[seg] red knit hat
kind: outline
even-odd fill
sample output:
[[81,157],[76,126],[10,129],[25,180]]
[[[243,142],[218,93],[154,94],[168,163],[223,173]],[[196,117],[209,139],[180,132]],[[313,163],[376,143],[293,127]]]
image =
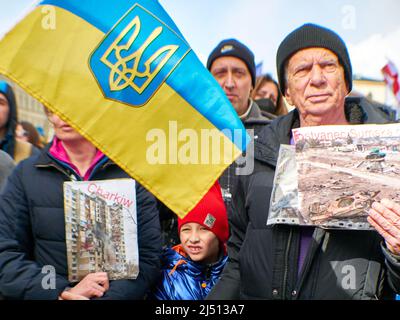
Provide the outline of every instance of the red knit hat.
[[225,244],[227,242],[229,235],[229,229],[226,206],[223,200],[220,186],[218,180],[211,188],[197,205],[182,219],[178,218],[178,231],[180,235],[181,228],[184,224],[193,222],[202,225],[210,230],[216,235],[219,240],[221,245]]

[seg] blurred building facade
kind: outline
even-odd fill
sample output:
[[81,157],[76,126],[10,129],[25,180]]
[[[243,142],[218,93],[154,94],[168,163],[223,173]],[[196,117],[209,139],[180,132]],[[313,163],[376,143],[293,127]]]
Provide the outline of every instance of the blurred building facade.
[[383,80],[378,80],[366,78],[365,77],[355,76],[353,80],[353,91],[351,92],[351,96],[360,96],[365,97],[371,102],[378,108],[385,112],[390,118],[392,120],[398,119],[400,114],[400,108],[386,84]]
[[360,77],[355,77],[353,81],[353,93],[355,94],[357,93],[364,96],[370,100],[377,102],[381,104],[387,104],[387,86],[383,80],[377,80]]

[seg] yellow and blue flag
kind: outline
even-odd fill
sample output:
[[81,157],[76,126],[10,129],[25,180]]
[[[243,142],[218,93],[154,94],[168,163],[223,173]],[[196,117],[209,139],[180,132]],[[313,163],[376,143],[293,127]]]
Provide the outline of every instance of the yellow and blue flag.
[[174,23],[156,0],[49,0],[40,2],[9,32],[0,40],[0,73],[11,79],[77,130],[181,217],[194,207],[228,165],[242,153],[249,139],[239,118],[217,83],[200,62]]

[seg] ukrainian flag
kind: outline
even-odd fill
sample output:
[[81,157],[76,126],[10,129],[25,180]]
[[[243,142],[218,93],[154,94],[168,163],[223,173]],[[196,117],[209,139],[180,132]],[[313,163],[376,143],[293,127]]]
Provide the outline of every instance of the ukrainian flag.
[[[171,19],[156,0],[47,0],[40,3],[0,41],[0,73],[11,79],[77,130],[181,217],[194,207],[228,165],[242,153],[249,139],[233,108],[216,82],[200,62]],[[213,138],[222,141],[219,145],[202,140],[209,132],[213,132]]]

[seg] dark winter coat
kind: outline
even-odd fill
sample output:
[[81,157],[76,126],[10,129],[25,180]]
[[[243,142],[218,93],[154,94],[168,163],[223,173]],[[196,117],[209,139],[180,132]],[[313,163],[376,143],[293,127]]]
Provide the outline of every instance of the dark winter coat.
[[[69,168],[50,156],[47,148],[38,156],[34,156],[20,163],[11,175],[4,191],[0,198],[0,291],[6,298],[15,299],[57,299],[61,292],[67,287],[73,286],[68,280],[68,274],[65,231],[63,194],[63,182],[81,178]],[[159,219],[155,198],[138,183],[136,187],[139,260],[139,274],[137,280],[122,280],[110,281],[110,288],[101,299],[142,299],[158,277],[160,269],[161,244]],[[125,172],[107,158],[103,158],[94,169],[89,180],[102,180],[124,178],[130,178]],[[51,285],[48,277],[49,268],[44,266],[54,267],[56,274],[55,288],[45,289],[43,283]]]
[[180,244],[173,248],[166,249],[162,258],[162,276],[159,284],[153,293],[155,299],[162,300],[203,300],[207,296],[211,289],[219,279],[223,269],[227,260],[227,256],[222,257],[218,262],[210,265],[205,265],[191,260],[184,252]]
[[[229,210],[233,195],[237,194],[236,193],[237,184],[238,176],[236,171],[239,166],[235,161],[225,170],[219,179],[219,181],[222,191],[224,201],[228,209]],[[245,119],[242,119],[244,125],[246,129],[252,138],[257,136],[260,131],[267,125],[271,122],[271,120],[263,116],[259,107],[254,101],[251,101],[250,111],[248,115]],[[250,130],[254,130],[251,134]]]
[[[266,226],[275,170],[280,144],[290,144],[291,129],[299,126],[299,116],[296,109],[289,114],[274,121],[259,134],[255,147],[255,168],[252,175],[239,177],[238,193],[234,196],[233,213],[230,217],[231,237],[228,243],[228,251],[229,259],[220,281],[209,295],[208,299],[374,299],[387,297],[394,298],[393,290],[400,291],[400,257],[393,256],[385,247],[382,237],[376,231],[355,231],[315,229],[309,249],[301,272],[298,277],[298,262],[300,233],[301,227],[284,225]],[[346,103],[346,115],[350,123],[386,123],[387,119],[366,102],[355,99],[348,99]]]

